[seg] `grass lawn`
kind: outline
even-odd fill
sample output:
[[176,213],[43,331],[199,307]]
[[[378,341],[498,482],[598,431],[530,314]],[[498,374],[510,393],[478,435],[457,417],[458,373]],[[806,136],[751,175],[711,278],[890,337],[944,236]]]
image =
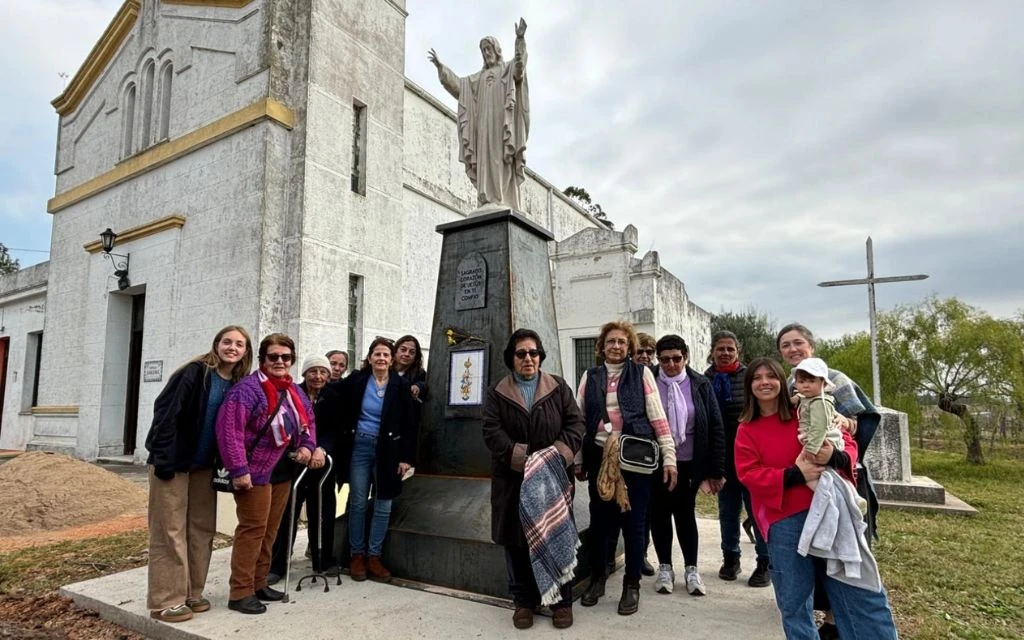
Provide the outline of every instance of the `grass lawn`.
[[106,537],[72,541],[20,550],[0,555],[0,594],[14,594],[28,596],[40,595],[68,584],[145,565],[147,561],[148,533],[144,531],[135,531]]
[[971,518],[945,515],[884,510],[879,515],[880,540],[874,548],[895,612],[902,637],[918,639],[959,638],[1024,638],[1024,546],[1016,535],[1024,530],[1024,462],[989,453],[986,465],[978,467],[965,464],[963,454],[942,453],[916,449],[911,452],[914,474],[927,476],[944,485],[946,489],[978,509],[979,513]]

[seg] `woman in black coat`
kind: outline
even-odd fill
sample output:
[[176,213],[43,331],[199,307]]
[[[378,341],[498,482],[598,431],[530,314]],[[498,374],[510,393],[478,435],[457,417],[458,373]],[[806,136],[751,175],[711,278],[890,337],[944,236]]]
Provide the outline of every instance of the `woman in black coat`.
[[165,622],[181,622],[210,609],[210,602],[203,596],[216,528],[216,494],[211,485],[217,447],[215,425],[218,410],[230,387],[248,373],[252,363],[251,339],[243,327],[233,325],[222,328],[216,335],[209,352],[190,361],[173,373],[155,402],[153,422],[146,440],[150,468],[149,489],[149,526],[148,607],[153,618]]
[[[483,431],[485,442],[492,455],[492,541],[505,547],[511,594],[516,608],[513,617],[514,627],[521,628],[532,626],[534,609],[540,605],[541,597],[534,576],[528,547],[520,517],[520,491],[524,477],[524,467],[527,455],[554,445],[566,467],[566,480],[570,486],[575,455],[581,446],[584,432],[583,419],[571,389],[563,379],[540,371],[545,355],[539,335],[532,330],[520,329],[512,334],[504,353],[504,361],[512,372],[489,390],[484,408]],[[572,625],[571,583],[562,586],[561,602],[552,606],[554,627],[562,629]]]
[[707,494],[716,494],[724,483],[725,467],[724,429],[721,414],[708,379],[688,366],[689,350],[684,340],[678,335],[667,335],[658,340],[656,349],[659,365],[657,385],[675,444],[679,481],[674,488],[656,483],[652,494],[651,513],[652,536],[659,563],[655,586],[657,592],[667,594],[673,592],[675,575],[672,565],[673,518],[679,534],[684,557],[686,590],[692,596],[706,595],[706,588],[697,570],[698,534],[695,513],[695,500],[698,489]]
[[[391,575],[381,562],[381,553],[389,522],[392,500],[401,493],[402,478],[414,464],[418,430],[413,419],[412,396],[408,381],[391,369],[395,344],[387,338],[377,338],[371,343],[364,367],[339,383],[343,389],[342,410],[339,439],[336,443],[339,458],[350,456],[347,477],[339,475],[339,482],[349,481],[348,519],[351,556],[350,571],[353,580],[362,581],[369,577],[377,581],[390,581]],[[368,537],[366,529],[366,512],[371,485],[374,499],[373,515]]]

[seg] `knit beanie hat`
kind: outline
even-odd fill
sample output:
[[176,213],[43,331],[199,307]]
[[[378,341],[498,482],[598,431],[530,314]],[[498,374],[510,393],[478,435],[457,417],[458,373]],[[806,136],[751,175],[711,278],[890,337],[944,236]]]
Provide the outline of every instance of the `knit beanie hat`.
[[316,367],[321,367],[330,372],[331,369],[329,360],[325,357],[321,355],[314,355],[306,358],[302,363],[301,372],[304,377],[309,369]]

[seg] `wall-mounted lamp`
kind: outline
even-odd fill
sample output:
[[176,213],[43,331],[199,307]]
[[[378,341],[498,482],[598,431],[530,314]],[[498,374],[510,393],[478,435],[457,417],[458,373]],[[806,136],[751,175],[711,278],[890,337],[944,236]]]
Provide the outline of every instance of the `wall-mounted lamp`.
[[100,234],[101,244],[104,257],[112,262],[115,270],[114,274],[118,279],[118,286],[119,290],[127,289],[131,284],[128,277],[129,259],[129,255],[110,253],[114,246],[117,234],[108,228]]

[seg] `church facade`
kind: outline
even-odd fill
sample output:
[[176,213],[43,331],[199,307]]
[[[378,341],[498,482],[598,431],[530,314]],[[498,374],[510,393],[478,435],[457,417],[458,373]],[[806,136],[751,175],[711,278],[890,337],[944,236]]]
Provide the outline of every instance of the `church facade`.
[[[116,456],[145,460],[144,442],[154,400],[175,368],[208,348],[217,329],[230,323],[245,326],[255,340],[276,330],[294,337],[301,356],[341,347],[357,358],[374,336],[416,335],[428,349],[441,240],[434,227],[463,217],[476,206],[476,195],[458,160],[454,113],[404,76],[406,4],[400,0],[126,0],[55,106],[59,115],[55,194],[46,207],[53,217],[50,262],[0,279],[1,448],[63,451],[87,459]],[[521,194],[522,213],[563,241],[579,233],[606,233],[608,229],[540,176],[529,172]],[[679,307],[667,298],[607,311],[609,317],[633,318],[650,332],[681,330],[681,322],[706,339],[709,316],[701,311],[667,322],[651,309]],[[108,228],[118,235],[112,250],[104,252],[99,234]],[[566,376],[578,366],[573,350],[562,348]],[[557,281],[557,243],[550,243]]]

